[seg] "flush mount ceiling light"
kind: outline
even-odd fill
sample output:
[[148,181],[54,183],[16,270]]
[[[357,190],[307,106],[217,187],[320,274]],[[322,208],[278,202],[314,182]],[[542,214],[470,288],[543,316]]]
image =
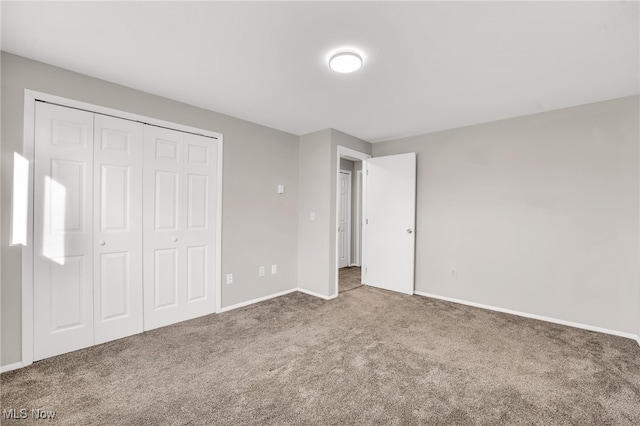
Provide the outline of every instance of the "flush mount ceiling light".
[[333,55],[329,60],[329,65],[332,70],[339,73],[351,73],[356,71],[361,68],[363,62],[362,57],[358,54],[352,51],[343,51]]

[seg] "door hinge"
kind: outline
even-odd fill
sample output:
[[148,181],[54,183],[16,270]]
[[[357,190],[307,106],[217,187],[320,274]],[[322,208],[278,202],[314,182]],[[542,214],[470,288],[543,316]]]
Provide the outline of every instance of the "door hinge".
[[369,169],[367,169],[366,172],[367,175],[369,175]]
[[364,224],[368,224],[369,222],[368,217],[365,222],[367,222]]

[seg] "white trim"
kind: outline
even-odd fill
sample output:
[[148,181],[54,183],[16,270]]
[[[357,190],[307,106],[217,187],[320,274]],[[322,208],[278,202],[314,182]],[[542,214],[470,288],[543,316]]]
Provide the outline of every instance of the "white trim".
[[289,294],[296,292],[300,292],[308,295],[327,300],[335,299],[338,295],[326,296],[319,293],[304,289],[300,288],[295,288],[249,300],[225,307],[221,308],[221,313],[226,312],[258,303]]
[[218,136],[217,170],[216,168],[217,176],[217,192],[216,215],[216,239],[215,243],[217,256],[216,257],[216,272],[215,295],[215,313],[221,312],[222,306],[222,202],[223,180],[223,135]]
[[[372,157],[371,155],[361,152],[339,145],[337,146],[336,167],[336,186],[335,184],[336,191],[335,198],[336,202],[335,213],[336,225],[339,221],[339,181],[338,174],[340,170],[340,160],[342,157],[346,157],[357,160],[362,160],[364,169],[364,160]],[[339,261],[339,242],[337,236],[336,238],[334,249],[335,266],[334,285],[333,284],[334,291],[334,295],[328,297],[331,298],[337,297],[339,290],[339,273],[338,269]],[[311,292],[307,294],[325,298],[325,296],[321,296],[316,293]]]
[[114,109],[97,105],[40,92],[28,89],[25,89],[25,101],[30,100],[34,101],[39,100],[60,105],[62,106],[80,109],[95,113],[114,116],[118,118],[142,122],[150,125],[169,128],[169,129],[201,135],[207,137],[217,138],[219,141],[222,136],[220,133],[193,127],[171,122],[150,117]]
[[373,156],[359,151],[358,151],[339,145],[337,147],[338,154],[340,158],[344,158],[353,161],[361,160],[365,160]]
[[640,341],[640,336],[630,333],[613,330],[559,319],[533,314],[477,303],[454,298],[417,291],[413,291],[415,295],[438,299],[455,303],[476,307],[493,311],[505,313],[522,317],[534,319],[591,331],[613,335],[632,339]]
[[265,301],[271,299],[286,295],[294,292],[299,289],[291,289],[280,292],[276,293],[253,299],[225,307],[221,308],[221,313],[226,312],[243,307]]
[[17,362],[3,366],[0,367],[0,373],[3,373],[21,368],[25,366],[22,362]]
[[360,238],[361,242],[361,282],[366,284],[366,274],[367,270],[366,263],[366,246],[365,242],[367,237],[367,216],[368,218],[367,209],[367,189],[368,181],[367,176],[368,162],[364,159],[362,162],[362,185],[361,216],[362,224],[361,229],[362,233]]
[[315,297],[320,298],[326,300],[331,300],[336,298],[337,297],[337,293],[329,296],[326,296],[316,292],[301,288],[297,288],[296,291]]
[[30,162],[28,197],[28,224],[27,245],[22,248],[22,283],[21,300],[22,314],[21,335],[22,339],[21,358],[22,367],[33,364],[33,336],[34,332],[33,325],[33,270],[34,258],[33,213],[33,199],[35,169],[34,164],[35,138],[35,102],[38,93],[25,89],[23,135],[23,156]]
[[354,249],[355,259],[353,259],[352,266],[361,266],[361,244],[362,212],[362,189],[362,170],[356,170],[356,201],[355,224],[355,236]]
[[[348,175],[347,206],[348,211],[347,218],[347,237],[348,241],[347,244],[348,248],[347,259],[347,266],[351,265],[351,260],[352,240],[351,236],[352,228],[352,211],[351,207],[352,199],[351,195],[352,189],[352,172],[348,170],[340,169],[339,174],[343,173]],[[338,182],[338,192],[340,187]],[[339,203],[339,193],[337,199]],[[337,209],[339,210],[339,204]]]
[[215,292],[216,296],[214,312],[220,312],[221,302],[222,210],[222,195],[223,135],[219,133],[113,109],[31,90],[25,88],[24,101],[23,156],[31,163],[29,175],[30,182],[28,198],[28,203],[30,207],[28,217],[28,235],[27,246],[22,248],[22,341],[21,366],[27,366],[33,363],[33,241],[33,191],[35,167],[33,166],[35,143],[34,137],[35,131],[35,102],[39,100],[64,106],[141,122],[151,125],[163,127],[217,139],[218,145],[217,189],[216,218],[216,273]]

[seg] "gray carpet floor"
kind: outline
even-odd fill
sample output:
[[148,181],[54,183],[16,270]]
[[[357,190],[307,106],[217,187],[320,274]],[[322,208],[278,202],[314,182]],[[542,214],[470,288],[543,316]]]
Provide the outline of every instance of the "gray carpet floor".
[[350,267],[339,268],[339,293],[350,291],[359,287],[362,286],[361,279],[361,268],[356,266]]
[[34,408],[57,411],[54,421],[3,420],[2,424],[129,425],[152,425],[229,424],[233,425],[344,424],[443,424],[640,425],[640,349],[634,340],[606,335],[417,296],[402,295],[364,286],[341,294],[338,298],[327,302],[298,292],[226,313],[199,318],[38,362],[29,367],[0,375],[2,408]]

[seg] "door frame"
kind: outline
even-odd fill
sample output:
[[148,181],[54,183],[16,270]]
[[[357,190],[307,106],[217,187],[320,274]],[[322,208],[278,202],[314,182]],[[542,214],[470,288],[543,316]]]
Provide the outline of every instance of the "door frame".
[[[348,170],[340,169],[338,175],[338,176],[343,173],[348,175],[347,207],[348,211],[347,220],[347,238],[348,244],[347,262],[347,266],[351,266],[351,262],[352,240],[351,236],[352,228],[352,178],[352,172]],[[338,191],[340,190],[340,186],[338,183]],[[340,198],[338,193],[338,203]],[[340,206],[338,204],[338,211]],[[338,260],[339,258],[339,252],[338,254]],[[339,224],[338,227],[339,230]]]
[[[366,160],[373,157],[372,155],[339,145],[338,145],[335,159],[336,169],[335,175],[336,179],[335,188],[335,199],[336,203],[335,210],[335,216],[336,224],[339,223],[339,183],[340,159],[343,158],[350,159],[353,161]],[[329,296],[329,298],[333,298],[338,297],[339,291],[339,273],[338,269],[339,259],[339,241],[336,235],[335,244],[333,248],[334,252],[335,270],[333,287],[334,289],[333,295]],[[363,198],[362,200],[363,206],[366,201],[364,197],[365,192],[363,188]],[[331,232],[335,232],[335,227]],[[364,231],[362,237],[364,236]]]
[[352,262],[353,266],[361,266],[361,252],[362,212],[362,183],[363,173],[362,169],[356,171],[356,185],[355,192],[356,196],[355,205],[355,212],[354,216],[355,220],[355,242],[352,242],[354,249],[354,261]]
[[21,296],[22,320],[21,368],[33,364],[34,315],[33,302],[34,293],[33,289],[34,245],[33,225],[34,187],[35,119],[35,106],[37,101],[42,101],[62,106],[139,122],[152,125],[200,135],[217,139],[218,143],[217,171],[216,230],[216,242],[215,313],[221,312],[221,259],[222,237],[222,188],[223,166],[223,135],[219,133],[118,110],[45,93],[26,89],[24,95],[23,153],[23,157],[29,161],[28,210],[27,245],[22,248],[22,277]]

